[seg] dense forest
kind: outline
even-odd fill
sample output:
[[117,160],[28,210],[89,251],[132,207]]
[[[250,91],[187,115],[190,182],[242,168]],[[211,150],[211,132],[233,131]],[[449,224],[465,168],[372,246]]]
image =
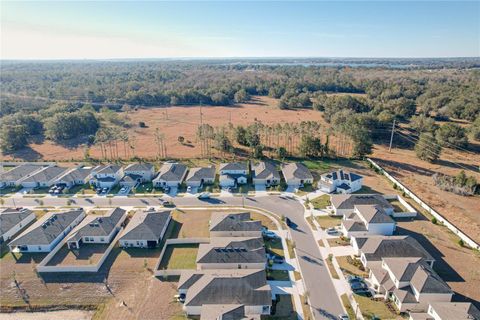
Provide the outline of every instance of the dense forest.
[[[278,99],[278,107],[283,109],[312,108],[319,111],[332,126],[355,141],[355,155],[361,156],[369,153],[372,143],[378,138],[385,138],[385,129],[394,120],[411,124],[424,143],[431,137],[441,144],[468,147],[466,135],[471,134],[476,139],[480,139],[480,72],[478,59],[456,60],[448,59],[442,62],[434,60],[354,61],[328,66],[329,61],[304,61],[295,63],[280,60],[269,63],[265,61],[141,61],[25,62],[3,61],[1,66],[0,145],[3,152],[12,152],[25,146],[31,137],[39,135],[55,141],[67,140],[79,136],[88,136],[91,144],[102,141],[101,137],[129,124],[114,111],[126,111],[141,107],[159,107],[173,105],[231,105],[248,101],[253,96],[269,96]],[[471,122],[467,130],[453,123],[439,129],[434,120],[446,121],[452,118]],[[420,145],[417,155],[434,162],[433,150],[422,151]],[[218,137],[219,145],[227,145],[223,138]],[[345,93],[341,95],[333,95],[329,93]],[[305,140],[305,144],[316,143]]]

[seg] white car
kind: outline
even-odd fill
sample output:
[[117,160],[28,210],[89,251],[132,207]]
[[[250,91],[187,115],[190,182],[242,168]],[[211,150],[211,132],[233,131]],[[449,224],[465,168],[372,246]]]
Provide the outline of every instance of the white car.
[[271,239],[277,238],[278,236],[277,234],[271,231],[265,230],[267,231],[262,231],[262,235],[266,238]]
[[187,187],[187,192],[191,192],[192,191],[192,187],[190,186]]
[[198,195],[198,199],[209,199],[210,197],[210,193],[206,192],[204,192]]

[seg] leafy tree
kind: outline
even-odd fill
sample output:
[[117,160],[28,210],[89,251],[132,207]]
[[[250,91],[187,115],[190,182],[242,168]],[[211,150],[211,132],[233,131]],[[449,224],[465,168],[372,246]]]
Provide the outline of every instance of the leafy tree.
[[450,146],[459,147],[466,147],[468,144],[468,140],[466,136],[466,130],[460,126],[456,124],[452,123],[447,123],[443,125],[436,131],[435,136],[438,143],[445,147],[452,147]]
[[420,115],[418,116],[413,116],[411,119],[410,126],[411,124],[412,128],[421,133],[423,132],[427,132],[434,133],[435,131],[438,127],[435,123],[435,121],[433,118],[427,117],[424,115]]
[[216,133],[215,136],[214,140],[216,149],[217,149],[223,152],[230,152],[232,149],[233,148],[231,143],[224,131],[220,131]]
[[288,154],[286,149],[284,147],[281,147],[277,148],[277,157],[281,159],[285,158]]
[[246,129],[242,126],[237,126],[235,129],[235,138],[238,143],[243,146],[247,146],[248,144],[247,137],[247,133]]
[[320,139],[309,136],[303,136],[300,143],[299,147],[299,151],[303,156],[312,157],[319,156],[322,152],[322,145]]
[[418,158],[425,161],[431,162],[435,162],[440,157],[441,151],[441,146],[437,144],[435,139],[431,133],[422,133],[419,138],[415,146],[415,152]]
[[478,116],[472,125],[468,129],[473,139],[477,141],[480,141],[480,116]]
[[237,103],[239,103],[247,101],[250,99],[250,96],[245,89],[241,89],[235,93],[234,96],[234,101]]
[[262,145],[258,145],[254,147],[253,152],[253,157],[259,159],[257,158],[262,158],[263,156],[263,147]]
[[177,139],[180,144],[183,144],[185,140],[186,139],[182,136],[178,136],[178,138]]
[[0,131],[0,147],[2,151],[6,152],[10,152],[18,150],[26,146],[28,141],[28,131],[25,125],[3,125]]

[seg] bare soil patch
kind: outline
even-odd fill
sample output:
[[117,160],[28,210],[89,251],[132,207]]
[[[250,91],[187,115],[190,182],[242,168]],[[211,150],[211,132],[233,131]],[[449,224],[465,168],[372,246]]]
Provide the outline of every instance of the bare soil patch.
[[66,244],[52,257],[52,259],[48,262],[47,266],[64,265],[94,265],[99,261],[106,251],[109,245],[109,244],[82,244],[78,250],[70,250]]

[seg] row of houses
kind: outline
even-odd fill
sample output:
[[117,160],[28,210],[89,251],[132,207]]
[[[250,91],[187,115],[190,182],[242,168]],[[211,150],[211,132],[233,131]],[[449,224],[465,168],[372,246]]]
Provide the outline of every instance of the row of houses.
[[239,213],[212,213],[210,225],[210,242],[200,244],[196,260],[197,270],[183,271],[178,284],[179,294],[184,297],[183,309],[188,316],[198,316],[202,319],[260,319],[261,315],[270,315],[272,300],[271,288],[267,282],[265,269],[267,261],[262,235],[261,221],[251,221],[249,212]]

